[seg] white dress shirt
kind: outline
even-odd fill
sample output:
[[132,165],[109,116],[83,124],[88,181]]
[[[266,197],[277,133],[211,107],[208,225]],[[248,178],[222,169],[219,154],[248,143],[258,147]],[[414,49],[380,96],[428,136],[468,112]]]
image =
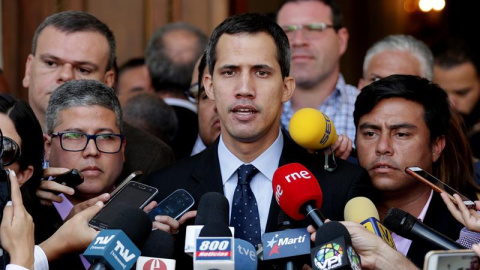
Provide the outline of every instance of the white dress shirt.
[[[282,152],[284,139],[280,130],[279,135],[272,145],[269,148],[253,161],[250,164],[254,165],[259,171],[253,178],[250,183],[250,186],[255,196],[258,206],[261,230],[262,236],[265,231],[271,202],[273,193],[272,182],[273,175],[278,167],[280,157]],[[219,143],[218,150],[218,154],[223,185],[224,193],[229,202],[229,213],[231,213],[234,192],[238,181],[237,170],[241,165],[245,164],[232,153],[228,150],[223,141],[223,137],[221,137]]]

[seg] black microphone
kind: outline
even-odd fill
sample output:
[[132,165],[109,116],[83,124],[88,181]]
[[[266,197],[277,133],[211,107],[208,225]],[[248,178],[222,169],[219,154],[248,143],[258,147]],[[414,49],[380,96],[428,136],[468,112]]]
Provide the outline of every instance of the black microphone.
[[172,259],[174,256],[174,241],[171,235],[164,231],[160,230],[152,230],[147,240],[143,246],[141,250],[141,256],[137,259],[136,270],[147,269],[158,269],[173,270],[175,269],[176,261]]
[[222,222],[228,226],[229,222],[229,205],[228,201],[224,195],[220,193],[216,192],[208,192],[203,195],[200,200],[197,210],[197,214],[195,220],[195,225],[204,225],[210,222],[218,220]]
[[434,246],[434,249],[448,250],[459,249],[464,249],[464,247],[433,229],[420,222],[417,218],[402,210],[395,208],[391,208],[387,213],[383,224],[389,229],[399,235],[414,241],[415,240],[425,241]]
[[352,247],[351,237],[345,226],[340,223],[335,221],[331,221],[326,223],[316,231],[315,247],[311,249],[311,253],[312,269],[317,270],[349,269],[347,270],[357,269],[361,269],[360,267],[361,263],[360,258]]
[[220,193],[216,192],[207,192],[200,198],[194,225],[190,225],[186,227],[186,232],[184,250],[186,254],[194,256],[192,255],[195,250],[196,239],[204,225],[208,223],[217,221],[222,223],[228,227],[229,221],[229,205],[228,201],[224,195]]

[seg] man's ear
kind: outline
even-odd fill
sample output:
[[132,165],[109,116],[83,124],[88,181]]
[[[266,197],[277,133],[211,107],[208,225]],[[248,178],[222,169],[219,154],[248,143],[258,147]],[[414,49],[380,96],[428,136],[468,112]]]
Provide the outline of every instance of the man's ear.
[[203,79],[203,83],[205,90],[206,93],[209,99],[214,100],[215,100],[215,98],[213,88],[213,83],[212,76],[209,74],[205,74]]
[[51,146],[52,140],[51,136],[47,134],[43,134],[44,143],[45,159],[48,162],[50,160]]
[[104,83],[110,87],[113,87],[115,80],[115,73],[112,68],[111,70],[107,71],[104,76]]
[[358,90],[361,91],[363,87],[364,87],[366,86],[365,81],[363,78],[360,78],[358,84]]
[[446,140],[444,134],[436,139],[432,146],[432,162],[436,162],[439,158],[446,144]]
[[293,78],[294,77],[285,77],[284,80],[284,84],[282,98],[282,103],[284,103],[288,101],[292,96],[294,92],[296,86],[295,81]]
[[32,62],[34,59],[34,55],[30,54],[29,55],[26,62],[25,70],[25,74],[23,79],[22,82],[23,87],[27,88],[29,87],[30,75]]
[[339,29],[337,33],[338,39],[339,52],[339,56],[342,56],[345,52],[347,50],[349,37],[349,33],[347,29],[348,28],[343,27]]

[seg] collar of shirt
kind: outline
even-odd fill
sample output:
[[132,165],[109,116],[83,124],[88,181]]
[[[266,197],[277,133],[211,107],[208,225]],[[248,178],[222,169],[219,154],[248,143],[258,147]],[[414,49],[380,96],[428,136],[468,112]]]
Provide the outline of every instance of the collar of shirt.
[[[269,148],[253,161],[250,164],[254,165],[265,177],[271,181],[274,173],[278,167],[278,163],[280,158],[283,147],[283,135],[280,130],[277,138],[274,142]],[[244,162],[237,158],[226,146],[223,141],[223,138],[221,134],[218,149],[218,154],[223,185],[236,173],[236,171]],[[272,163],[272,160],[276,160],[278,162],[276,164]]]
[[[334,90],[327,98],[317,109],[322,111],[323,113],[327,113],[324,111],[328,106],[337,105],[341,104],[338,102],[346,102],[345,100],[339,101],[338,100],[343,97],[347,97],[348,93],[347,92],[347,85],[342,74],[340,73]],[[281,116],[282,121],[281,122],[284,129],[289,130],[288,125],[294,113],[292,106],[291,99],[284,103],[282,117]],[[328,117],[333,117],[327,114]]]
[[[395,244],[397,251],[405,255],[406,256],[411,245],[412,241],[412,240],[403,237],[396,234],[392,232],[392,237],[395,243]],[[429,197],[418,218],[421,221],[423,221],[425,217],[427,211],[433,195],[433,190],[432,190]]]

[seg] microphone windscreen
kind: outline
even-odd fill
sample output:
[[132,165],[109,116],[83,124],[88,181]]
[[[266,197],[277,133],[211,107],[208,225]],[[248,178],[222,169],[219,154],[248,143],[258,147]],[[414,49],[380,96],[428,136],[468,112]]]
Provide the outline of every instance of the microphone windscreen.
[[351,237],[348,231],[344,225],[339,222],[335,221],[329,221],[331,222],[327,222],[317,230],[315,240],[315,246],[318,246],[339,237],[343,237],[345,240],[345,244],[351,245]]
[[136,208],[128,207],[119,212],[112,221],[109,229],[119,229],[123,231],[134,244],[138,247],[142,247],[149,235],[152,229],[152,223],[149,217],[143,210]]
[[218,221],[222,222],[228,226],[229,222],[229,202],[223,194],[216,192],[208,192],[203,195],[200,199],[195,220],[195,225],[205,225],[211,221]]
[[211,221],[204,225],[200,232],[199,237],[232,237],[232,233],[227,225],[220,221]]
[[301,146],[307,149],[319,150],[331,146],[337,139],[336,130],[331,119],[320,111],[312,108],[304,108],[297,111],[292,117],[289,124],[289,133],[294,141]]
[[253,245],[249,242],[242,239],[234,238],[234,248],[235,256],[234,254],[235,262],[235,270],[256,270],[258,262],[257,259],[256,250]]
[[375,206],[371,200],[365,197],[355,197],[348,201],[345,207],[344,212],[344,216],[346,221],[352,221],[360,224],[364,221],[372,217],[379,220],[379,215],[377,210]]
[[166,232],[161,230],[152,230],[148,238],[142,248],[141,251],[142,256],[169,259],[173,259],[174,253],[174,242],[172,236]]
[[299,163],[291,163],[278,168],[275,172],[272,180],[272,184],[276,200],[282,210],[291,218],[297,220],[301,220],[305,218],[305,214],[301,213],[301,209],[307,202],[311,202],[319,209],[321,208],[323,200],[323,195],[317,180],[313,174],[309,170]]
[[409,234],[417,220],[417,218],[406,212],[400,209],[394,208],[390,208],[387,213],[384,220],[384,225],[392,231],[401,236],[406,238],[410,238]]

